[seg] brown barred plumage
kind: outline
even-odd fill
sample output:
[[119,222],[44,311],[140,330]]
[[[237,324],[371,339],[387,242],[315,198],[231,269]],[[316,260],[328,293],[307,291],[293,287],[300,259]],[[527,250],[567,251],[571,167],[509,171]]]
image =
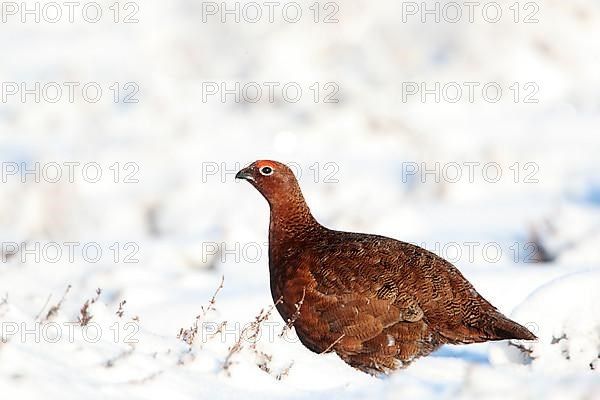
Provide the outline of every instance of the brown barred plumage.
[[[257,161],[239,172],[235,177],[248,180],[266,199],[270,205],[269,260],[271,290],[273,299],[284,299],[276,307],[285,321],[295,315],[294,327],[302,343],[313,352],[335,351],[345,362],[362,371],[373,374],[386,373],[409,364],[415,359],[429,354],[443,344],[471,343],[507,339],[521,339],[532,340],[536,338],[529,330],[507,318],[481,296],[453,265],[440,257],[418,246],[381,236],[337,231],[323,227],[313,218],[291,169],[276,161]],[[296,305],[304,299],[298,315]]]

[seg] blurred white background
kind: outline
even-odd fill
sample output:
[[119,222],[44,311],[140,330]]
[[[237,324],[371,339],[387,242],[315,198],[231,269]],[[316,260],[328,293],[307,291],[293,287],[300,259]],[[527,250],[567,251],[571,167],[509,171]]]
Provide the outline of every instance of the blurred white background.
[[[558,398],[600,395],[597,372],[600,343],[600,323],[597,297],[600,229],[600,46],[600,3],[593,1],[480,2],[472,10],[464,2],[276,2],[271,19],[265,2],[146,1],[142,2],[86,1],[70,7],[61,2],[0,2],[0,152],[3,185],[0,194],[0,233],[3,261],[0,265],[0,320],[4,324],[0,352],[0,383],[4,393],[32,399],[48,393],[75,398],[190,397],[322,398],[377,396],[400,398],[467,397]],[[448,348],[383,381],[363,376],[332,356],[314,355],[300,345],[262,338],[261,351],[273,356],[268,374],[256,365],[264,361],[248,345],[237,355],[228,375],[221,368],[236,334],[221,340],[197,341],[190,347],[176,337],[206,306],[223,275],[225,283],[207,320],[246,323],[270,303],[267,262],[268,204],[247,184],[233,181],[236,170],[257,159],[273,159],[293,164],[314,215],[330,228],[382,234],[421,245],[451,260],[502,311],[535,330],[541,339],[524,353],[506,344]],[[103,328],[102,340],[49,343],[45,335],[21,337],[22,327],[78,321],[84,301],[94,298],[97,287],[103,291],[92,307],[93,320]],[[135,346],[113,338],[110,326],[134,319],[139,329]],[[68,285],[72,285],[55,315],[44,317],[61,299]],[[90,248],[102,251],[98,259],[83,252]],[[278,381],[277,375],[293,362],[288,374]],[[114,314],[125,299],[125,316]],[[18,324],[18,332],[7,331],[7,323]],[[76,243],[72,259],[66,243]],[[499,258],[486,251],[501,250]]]

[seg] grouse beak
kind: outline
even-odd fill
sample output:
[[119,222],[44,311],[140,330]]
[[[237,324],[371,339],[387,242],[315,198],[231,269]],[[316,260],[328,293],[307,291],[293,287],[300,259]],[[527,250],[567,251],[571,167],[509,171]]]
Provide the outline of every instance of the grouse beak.
[[236,174],[235,179],[241,179],[251,181],[255,181],[254,177],[252,176],[252,172],[249,167],[248,167],[241,170]]

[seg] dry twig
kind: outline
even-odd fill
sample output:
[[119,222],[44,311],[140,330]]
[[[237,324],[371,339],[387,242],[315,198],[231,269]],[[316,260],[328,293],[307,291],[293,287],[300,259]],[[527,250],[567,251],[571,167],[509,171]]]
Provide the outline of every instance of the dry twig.
[[243,349],[245,340],[251,342],[250,347],[260,361],[256,364],[264,371],[269,372],[268,361],[269,363],[272,357],[256,349],[256,342],[261,330],[261,324],[269,318],[274,308],[281,303],[283,298],[281,296],[274,304],[265,309],[261,309],[253,322],[244,327],[235,343],[231,346],[223,364],[223,369],[229,376],[230,372],[229,370],[232,364],[232,357]]
[[102,292],[102,289],[98,288],[96,291],[96,297],[95,297],[90,300],[86,300],[86,302],[85,302],[80,310],[80,316],[78,317],[78,321],[81,326],[86,326],[90,322],[93,317],[94,316],[89,313],[89,307],[90,305],[95,303],[99,298]]
[[126,300],[124,300],[119,303],[119,307],[115,314],[120,318],[122,318],[124,314],[124,305],[126,304]]
[[303,294],[301,298],[298,303],[295,304],[296,311],[294,313],[291,318],[288,319],[279,336],[282,337],[291,329],[298,318],[300,316],[301,308],[303,304],[305,297],[306,292],[306,288],[303,289]]
[[343,334],[339,337],[332,343],[323,351],[319,354],[323,354],[328,352],[332,350],[334,346],[342,340],[345,336],[345,334]]
[[281,380],[288,376],[291,368],[293,367],[294,363],[294,361],[292,361],[289,366],[283,369],[276,377],[277,380]]
[[[72,286],[69,284],[66,289],[60,301],[55,305],[51,307],[50,308],[46,315],[42,320],[41,322],[48,321],[54,317],[58,312],[62,306],[63,303]],[[42,313],[43,309],[40,311],[40,315]],[[45,304],[44,307],[45,309]]]
[[[223,275],[220,284],[215,291],[206,308],[203,306],[201,307],[202,313],[196,316],[195,320],[192,326],[187,329],[181,328],[178,334],[177,333],[177,338],[180,339],[186,343],[191,346],[193,343],[199,331],[201,323],[205,320],[206,317],[209,312],[215,310],[215,305],[217,296],[224,286],[224,277]],[[222,329],[225,323],[223,323],[220,329]]]

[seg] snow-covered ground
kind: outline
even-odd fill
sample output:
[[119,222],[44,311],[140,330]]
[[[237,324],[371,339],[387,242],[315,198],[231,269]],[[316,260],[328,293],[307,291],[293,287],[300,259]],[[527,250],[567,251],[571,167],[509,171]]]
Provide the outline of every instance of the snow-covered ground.
[[[465,4],[461,21],[452,24],[455,13],[442,1],[440,23],[431,16],[421,23],[421,2],[318,2],[292,3],[303,16],[294,24],[280,14],[286,2],[274,9],[273,23],[263,2],[260,22],[243,1],[239,23],[216,3],[186,0],[116,3],[106,0],[87,7],[87,19],[100,7],[103,18],[92,24],[81,15],[86,1],[73,11],[73,24],[64,5],[60,22],[50,23],[56,12],[39,3],[40,22],[19,3],[3,2],[0,24],[0,152],[2,180],[0,195],[0,324],[0,388],[3,398],[220,398],[498,398],[531,399],[600,398],[600,250],[600,95],[600,4],[593,0],[498,3],[503,18],[492,24],[493,11],[476,7],[471,24]],[[374,378],[353,370],[334,356],[309,353],[288,330],[275,311],[271,315],[266,250],[268,211],[266,202],[247,183],[234,181],[235,170],[261,157],[289,162],[296,170],[312,211],[323,224],[337,229],[377,233],[422,245],[454,262],[489,301],[540,336],[536,343],[501,343],[446,347],[385,379]],[[303,90],[297,103],[280,90],[286,85]],[[221,98],[221,85],[234,89],[237,83],[247,91]],[[440,85],[440,100],[410,90],[435,88]],[[496,103],[489,100],[499,86],[503,93]],[[103,94],[94,104],[90,100],[99,86]],[[457,86],[464,96],[454,102]],[[254,102],[257,86],[264,94]],[[57,85],[63,95],[55,102]]]

